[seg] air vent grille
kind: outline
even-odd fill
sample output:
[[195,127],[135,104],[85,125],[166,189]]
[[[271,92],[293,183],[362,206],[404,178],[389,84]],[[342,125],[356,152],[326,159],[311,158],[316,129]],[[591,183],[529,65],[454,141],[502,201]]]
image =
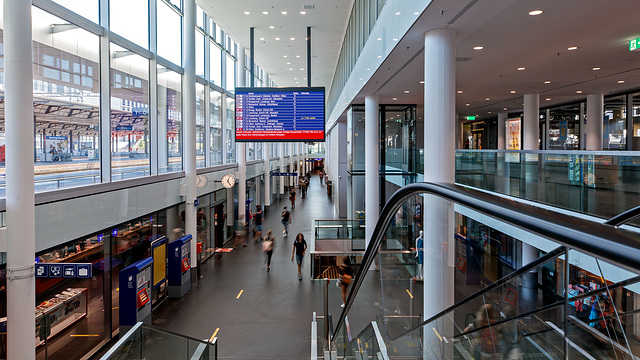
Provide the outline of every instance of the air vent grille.
[[315,9],[315,5],[304,5],[304,10],[310,10]]

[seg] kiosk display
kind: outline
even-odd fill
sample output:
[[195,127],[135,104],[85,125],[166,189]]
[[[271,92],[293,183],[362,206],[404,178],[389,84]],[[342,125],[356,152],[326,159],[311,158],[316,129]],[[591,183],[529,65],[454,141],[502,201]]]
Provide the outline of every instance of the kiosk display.
[[133,264],[120,271],[119,277],[120,281],[120,290],[119,294],[120,298],[120,322],[121,332],[126,331],[138,322],[143,322],[147,324],[151,324],[151,300],[150,302],[152,283],[152,271],[153,259],[150,257]]
[[236,142],[273,141],[301,142],[306,141],[324,142],[325,132],[325,87],[273,88],[251,88],[235,87],[235,128]]
[[168,295],[172,298],[181,298],[186,292],[190,290],[191,285],[190,264],[190,243],[193,237],[189,234],[169,243],[168,285],[169,285]]

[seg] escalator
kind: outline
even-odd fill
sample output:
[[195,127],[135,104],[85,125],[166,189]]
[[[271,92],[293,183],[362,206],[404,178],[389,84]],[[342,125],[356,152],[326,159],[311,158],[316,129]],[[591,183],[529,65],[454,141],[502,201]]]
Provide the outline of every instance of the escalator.
[[[402,188],[391,197],[382,212],[352,285],[345,306],[332,329],[330,339],[324,339],[324,345],[342,359],[634,359],[640,354],[640,238],[635,232],[621,228],[619,218],[611,222],[615,225],[597,223],[523,204],[490,194],[446,184],[416,183]],[[455,240],[464,232],[452,222],[462,210],[476,213],[486,223],[508,224],[525,242],[539,244],[538,257],[528,262],[518,257],[525,252],[525,244],[519,244],[507,255],[505,241],[478,234],[476,248],[469,250],[464,242]],[[420,280],[413,234],[401,234],[396,228],[396,215],[405,202],[425,204],[425,224],[424,281]],[[510,256],[515,257],[513,270],[506,274],[494,270]],[[467,263],[478,260],[469,254],[482,249],[480,265]],[[626,213],[622,222],[633,216]]]

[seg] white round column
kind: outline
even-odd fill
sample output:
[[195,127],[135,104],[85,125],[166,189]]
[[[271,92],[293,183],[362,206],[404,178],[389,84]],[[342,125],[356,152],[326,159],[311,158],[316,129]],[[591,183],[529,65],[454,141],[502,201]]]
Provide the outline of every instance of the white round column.
[[506,148],[506,138],[505,134],[506,132],[505,128],[506,124],[507,113],[499,113],[498,116],[498,127],[497,132],[498,136],[497,141],[497,149],[500,150],[505,150]]
[[271,194],[270,171],[270,143],[265,142],[262,144],[263,148],[263,152],[262,150],[264,165],[264,201],[265,209],[271,205]]
[[370,241],[373,231],[379,217],[379,199],[380,195],[379,172],[379,155],[380,151],[379,140],[380,117],[379,112],[379,99],[377,95],[367,95],[365,98],[365,199],[365,240],[367,247]]
[[193,236],[190,246],[191,256],[191,267],[197,267],[197,244],[196,209],[194,205],[197,196],[196,177],[196,110],[195,79],[195,41],[196,7],[195,0],[185,0],[184,5],[183,42],[183,54],[184,76],[183,88],[184,110],[183,127],[184,125],[184,137],[183,142],[186,196],[185,207],[185,233]]
[[586,129],[586,150],[599,151],[603,149],[603,124],[604,102],[603,94],[589,94],[587,97],[587,106]]
[[28,360],[35,359],[34,335],[35,313],[35,279],[33,274],[35,250],[35,221],[33,152],[34,140],[33,101],[32,87],[33,80],[31,1],[4,1],[4,60],[6,164],[7,278],[7,349],[9,360]]
[[539,150],[539,94],[525,94],[524,97],[523,111],[524,115],[523,124],[523,150]]
[[[242,227],[244,227],[247,220],[245,215],[246,211],[246,142],[236,142],[236,156],[238,167],[238,224]],[[245,50],[244,46],[238,45],[238,51],[236,71],[237,86],[246,86],[245,57]]]

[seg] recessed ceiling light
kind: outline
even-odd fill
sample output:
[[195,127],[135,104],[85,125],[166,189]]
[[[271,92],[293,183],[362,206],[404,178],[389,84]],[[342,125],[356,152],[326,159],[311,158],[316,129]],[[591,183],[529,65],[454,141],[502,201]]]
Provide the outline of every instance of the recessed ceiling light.
[[592,69],[593,71],[597,71],[601,69],[600,67],[593,67]]
[[461,90],[457,90],[458,95],[459,94],[463,93],[463,91]]
[[405,95],[406,94],[410,93],[410,91],[408,90],[404,90]]
[[289,68],[290,71],[294,70],[292,69],[294,68]]
[[283,55],[284,58],[287,58],[287,55]]
[[293,37],[291,37],[290,40],[293,41],[296,39]]
[[488,114],[491,114],[493,112],[489,111],[488,110]]
[[281,13],[282,15],[286,15],[289,13],[286,11],[282,11]]
[[292,64],[290,62],[286,62],[287,66],[288,65]]
[[302,15],[306,15],[308,13],[305,11],[300,11],[301,16]]
[[466,106],[470,106],[470,104],[468,103],[466,104],[464,105]]
[[294,80],[298,80],[297,76],[296,78],[295,76]]
[[547,98],[544,100],[549,101],[551,100],[551,98]]
[[481,50],[485,48],[482,46],[476,46],[472,48],[475,50]]
[[620,80],[616,82],[619,84],[622,84],[626,82],[624,80]]
[[395,15],[399,15],[402,13],[400,12],[396,12]]
[[383,39],[380,37],[378,37],[377,40],[380,41]]
[[515,90],[511,90],[510,92],[511,94],[515,94],[517,92]]
[[572,47],[568,47],[567,50],[571,51],[576,50],[579,48],[576,46],[570,46]]
[[577,89],[576,93],[580,94],[584,92],[582,90],[578,90]]
[[296,55],[296,58],[300,58],[300,55]]
[[370,68],[367,68],[366,71],[370,71]]
[[275,29],[275,26],[272,25],[268,27],[271,29]]
[[262,38],[258,38],[262,41],[266,40],[265,39],[265,38],[260,37]]
[[414,12],[414,15],[418,15],[421,13],[419,12]]
[[276,37],[275,40],[278,41],[281,39],[278,37]]
[[489,101],[491,99],[487,97],[486,99],[485,97],[485,101]]
[[397,97],[392,98],[393,101],[396,101],[397,99]]
[[269,14],[268,11],[263,11],[262,14],[267,15]]
[[300,68],[301,71],[304,71],[304,68]]
[[364,80],[362,79],[364,78],[359,78],[360,81]]
[[396,38],[391,39],[394,41],[398,41],[398,39]]
[[522,71],[525,70],[525,67],[518,67],[517,69],[518,71]]
[[534,16],[542,14],[544,12],[541,10],[533,10],[528,13],[529,15]]
[[550,81],[545,81],[544,83],[546,84],[550,84],[552,82]]
[[423,81],[418,82],[421,84],[422,84],[426,83]]
[[505,107],[504,106],[503,110],[506,111],[509,109]]
[[377,58],[381,58],[383,56],[379,55],[378,54]]
[[248,11],[244,11],[245,16],[246,15],[250,15],[250,12]]

